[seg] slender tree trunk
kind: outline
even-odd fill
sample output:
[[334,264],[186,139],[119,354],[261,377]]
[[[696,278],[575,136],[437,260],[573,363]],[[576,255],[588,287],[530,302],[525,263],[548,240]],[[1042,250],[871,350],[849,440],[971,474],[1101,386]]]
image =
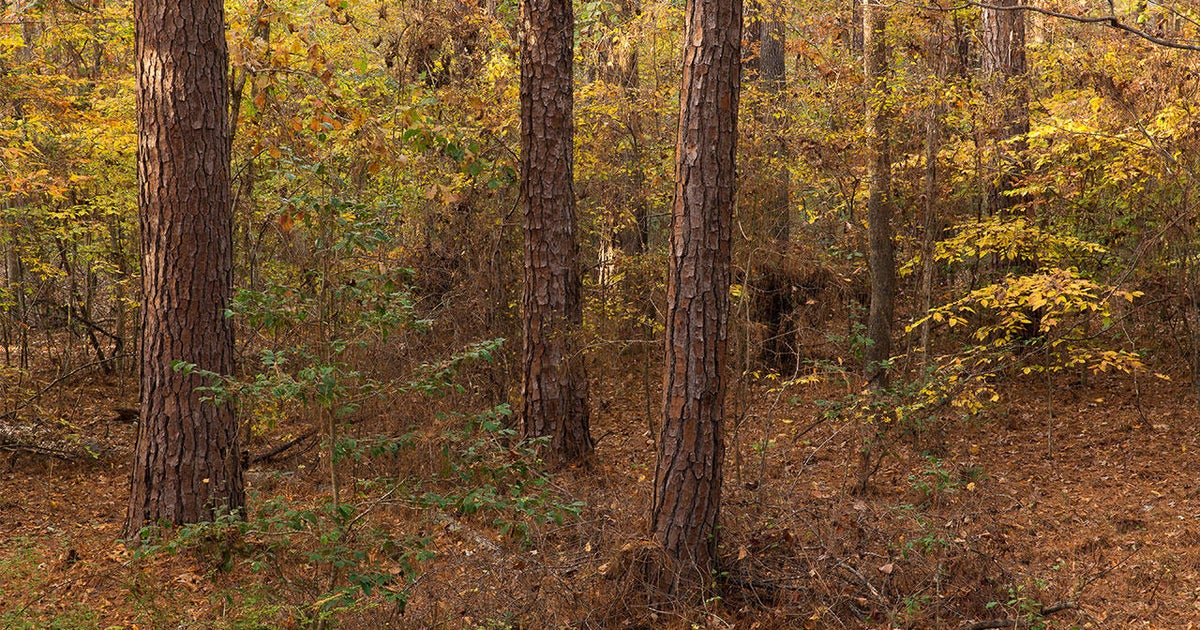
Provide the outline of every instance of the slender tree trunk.
[[[259,171],[257,157],[251,154],[235,189],[233,204],[235,225],[240,221],[241,230],[235,230],[235,243],[245,259],[235,263],[239,270],[239,281],[250,290],[258,290],[258,269],[260,253],[255,236],[256,232],[255,225],[257,205],[256,188]],[[234,72],[231,93],[231,107],[230,138],[231,148],[236,140],[240,127],[244,91],[246,84],[255,73],[252,61],[243,68]],[[270,49],[272,9],[267,0],[258,0],[255,13],[254,39],[261,39],[266,49]],[[250,100],[258,105],[257,117],[261,120],[264,115],[263,109],[267,95],[262,92],[267,89],[252,82]],[[237,239],[237,231],[241,231],[241,238]]]
[[788,150],[782,115],[786,112],[782,102],[786,88],[786,5],[771,3],[764,8],[760,16],[762,22],[760,34],[759,77],[763,91],[770,105],[766,110],[767,115],[762,122],[768,134],[768,158],[771,166],[770,175],[772,183],[767,192],[766,212],[769,237],[777,245],[783,245],[788,242],[790,234],[789,190],[790,184],[790,173],[787,167]]
[[[931,88],[934,92],[926,112],[925,127],[925,166],[923,198],[924,224],[921,254],[922,260],[920,284],[920,312],[923,316],[932,308],[934,288],[936,284],[935,244],[942,228],[939,215],[938,192],[938,156],[940,148],[940,132],[943,104],[940,96],[941,82],[950,68],[956,67],[956,53],[946,49],[957,45],[957,37],[948,37],[944,35],[945,20],[941,14],[934,14],[933,31],[927,39],[927,49],[926,56],[930,69]],[[928,365],[932,323],[927,319],[919,328],[919,341],[923,368]],[[955,36],[959,29],[955,23]]]
[[[632,216],[615,216],[617,226],[612,239],[625,255],[634,255],[643,253],[648,243],[649,232],[648,209],[645,197],[645,175],[641,166],[642,134],[642,117],[637,101],[639,82],[637,46],[632,42],[620,45],[614,40],[610,41],[606,53],[607,63],[602,64],[601,75],[605,80],[621,87],[625,111],[625,123],[629,133],[629,144],[625,154],[629,177],[628,186],[618,200],[621,215],[631,212]],[[640,12],[639,0],[623,0],[617,3],[617,22],[625,28],[629,28],[632,22]]]
[[717,560],[717,531],[724,451],[723,432],[730,277],[730,241],[735,189],[735,165],[741,61],[742,9],[741,0],[688,0],[676,165],[676,185],[672,220],[666,320],[666,357],[664,377],[665,415],[660,438],[654,500],[651,515],[651,536],[663,550],[666,561],[649,564],[647,582],[666,593],[676,593],[689,600],[709,586]]
[[[614,4],[612,13],[605,15],[605,26],[612,31],[599,48],[595,76],[609,86],[619,88],[622,107],[616,115],[628,135],[626,141],[613,137],[613,141],[624,145],[620,152],[624,165],[621,176],[610,182],[607,191],[612,197],[611,209],[606,217],[606,230],[601,236],[599,274],[601,286],[607,288],[618,272],[618,260],[642,254],[648,244],[649,228],[645,186],[645,177],[641,163],[642,143],[642,116],[637,103],[639,82],[637,44],[617,35],[621,32],[628,32],[640,10],[639,0],[620,0]],[[637,282],[636,275],[627,276],[627,282]]]
[[786,94],[785,50],[786,46],[786,5],[770,3],[760,7],[752,23],[757,25],[758,54],[755,66],[763,100],[756,114],[764,139],[763,163],[765,176],[761,190],[761,220],[770,246],[761,258],[761,264],[752,281],[746,282],[747,287],[761,295],[753,296],[757,305],[755,317],[766,331],[762,352],[765,364],[783,372],[794,364],[793,337],[786,328],[786,319],[792,308],[792,280],[785,271],[790,234],[790,178],[787,141],[784,118],[787,112],[784,101]]
[[[920,296],[922,314],[928,313],[932,307],[936,268],[934,257],[937,235],[940,229],[937,213],[937,159],[939,148],[939,131],[940,105],[935,103],[930,105],[926,114],[925,135],[924,218]],[[931,330],[931,322],[927,320],[921,323],[919,332],[922,357],[922,365],[927,365],[928,361]]]
[[[254,72],[248,66],[240,69],[235,68],[231,94],[230,144],[236,139],[241,115],[242,101],[245,85]],[[253,30],[254,39],[262,39],[269,51],[270,33],[270,7],[267,0],[258,0],[255,12],[255,26]]]
[[[1026,49],[1025,11],[999,8],[994,9],[984,8],[982,12],[982,36],[983,46],[982,65],[987,100],[996,117],[993,122],[996,145],[994,160],[995,176],[987,189],[987,209],[994,214],[1007,212],[1021,201],[1009,194],[1024,169],[1021,162],[1026,149],[1026,142],[1020,138],[1029,132],[1029,99],[1025,82],[1027,70]],[[1020,0],[996,0],[995,7],[1014,7],[1020,5]]]
[[108,225],[111,249],[110,254],[112,267],[116,270],[113,278],[114,290],[114,347],[113,351],[115,367],[118,373],[126,373],[130,368],[131,362],[123,357],[129,326],[128,301],[128,284],[130,280],[130,266],[125,250],[125,236],[120,215],[113,215]]
[[891,225],[892,205],[890,197],[890,124],[887,100],[890,94],[887,80],[888,66],[885,36],[887,17],[885,8],[876,0],[865,0],[863,4],[864,24],[865,75],[869,89],[866,108],[866,136],[868,140],[868,186],[869,265],[871,277],[871,297],[868,318],[867,334],[871,344],[866,354],[866,374],[873,387],[887,386],[887,371],[882,364],[890,358],[895,275],[895,266]]
[[[27,277],[24,261],[21,259],[20,225],[13,225],[9,234],[5,255],[7,287],[12,297],[12,303],[8,310],[8,320],[12,322],[17,332],[16,341],[20,351],[18,367],[24,369],[29,367],[29,316]],[[20,204],[13,204],[19,208]]]
[[560,463],[581,459],[591,452],[594,444],[589,432],[588,386],[581,339],[582,314],[573,182],[573,18],[570,0],[525,0],[522,5],[521,66],[521,178],[520,195],[525,217],[524,281],[523,418],[527,437],[550,437],[551,456]]
[[232,405],[203,402],[197,389],[205,380],[172,368],[178,360],[221,374],[233,373],[234,334],[225,314],[232,292],[232,229],[230,179],[228,60],[221,0],[139,0],[135,3],[138,136],[138,173],[143,275],[140,424],[134,460],[128,520],[129,533],[162,521],[179,524],[204,520],[245,507],[237,426]]
[[864,50],[864,41],[862,25],[863,23],[863,4],[865,0],[851,0],[851,26],[849,30],[850,38],[850,48],[852,53],[857,54],[862,54]]

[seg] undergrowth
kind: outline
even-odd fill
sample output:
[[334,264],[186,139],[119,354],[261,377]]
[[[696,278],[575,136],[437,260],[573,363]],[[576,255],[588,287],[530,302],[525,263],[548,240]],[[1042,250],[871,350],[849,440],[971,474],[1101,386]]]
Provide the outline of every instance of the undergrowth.
[[[565,501],[550,490],[549,478],[537,456],[541,446],[537,441],[519,440],[507,423],[512,413],[505,404],[481,413],[462,417],[441,435],[438,462],[440,473],[429,479],[383,477],[357,480],[348,499],[336,503],[330,496],[310,503],[272,496],[254,501],[249,515],[227,514],[211,522],[171,528],[161,526],[146,528],[137,534],[135,561],[144,564],[163,554],[185,554],[207,568],[210,580],[231,572],[250,572],[272,588],[219,594],[228,617],[246,620],[268,618],[318,626],[348,616],[401,617],[424,564],[436,557],[428,531],[445,518],[481,521],[515,544],[528,544],[537,524],[562,522],[579,514],[582,503]],[[390,441],[384,450],[381,439],[347,441],[339,447],[346,458],[417,457],[411,440]]]

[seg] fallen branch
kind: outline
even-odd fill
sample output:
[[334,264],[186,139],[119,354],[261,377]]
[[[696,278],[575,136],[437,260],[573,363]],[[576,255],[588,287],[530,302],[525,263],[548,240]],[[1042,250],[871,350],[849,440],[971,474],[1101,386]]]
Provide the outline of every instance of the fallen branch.
[[16,417],[18,413],[31,405],[52,389],[80,372],[93,367],[101,366],[107,362],[122,358],[131,357],[135,355],[127,353],[115,355],[104,360],[92,362],[82,365],[59,377],[52,381],[36,393],[15,406],[8,411],[0,415],[0,420],[4,420]]
[[[1019,628],[1023,621],[1019,619],[994,619],[967,624],[959,627],[958,630],[992,630],[1008,628]],[[1070,601],[1063,601],[1040,608],[1039,617],[1046,617],[1063,611],[1077,608],[1077,603]]]
[[254,456],[250,459],[250,463],[255,463],[266,462],[271,460],[301,443],[317,435],[315,430],[310,430],[293,439],[262,453]]
[[5,451],[15,453],[26,453],[40,455],[55,458],[64,461],[73,461],[78,458],[73,454],[63,450],[26,443],[16,442],[12,442],[5,440],[0,442],[0,451]]

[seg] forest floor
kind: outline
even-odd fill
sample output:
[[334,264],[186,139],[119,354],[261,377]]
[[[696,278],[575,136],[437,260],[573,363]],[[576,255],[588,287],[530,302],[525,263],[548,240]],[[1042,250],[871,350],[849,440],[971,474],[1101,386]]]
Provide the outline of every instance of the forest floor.
[[[433,557],[420,561],[404,611],[374,599],[345,607],[337,618],[337,627],[551,628],[555,627],[828,628],[1200,628],[1200,481],[1194,461],[1200,447],[1195,395],[1185,381],[1096,379],[1087,386],[1026,381],[999,388],[1002,400],[980,416],[914,434],[888,436],[889,451],[865,493],[853,493],[859,465],[857,429],[837,419],[821,421],[813,403],[781,404],[767,389],[746,391],[744,413],[732,414],[722,510],[720,595],[686,608],[641,604],[635,571],[622,570],[641,544],[654,470],[644,382],[596,379],[593,431],[600,439],[592,468],[561,471],[550,484],[556,494],[586,503],[577,518],[534,527],[526,540],[504,534],[485,516],[399,506],[371,511],[368,520],[391,531],[421,536]],[[99,377],[77,383],[39,404],[61,415],[55,426],[100,449],[94,461],[61,461],[53,456],[14,451],[0,466],[0,627],[294,627],[305,605],[294,588],[314,566],[302,556],[241,562],[236,550],[215,562],[200,544],[183,553],[136,554],[121,542],[134,425],[116,414],[135,399],[127,384]],[[254,465],[248,474],[252,511],[271,496],[301,503],[327,491],[317,449],[276,463]],[[798,393],[805,399],[840,395],[816,386]]]

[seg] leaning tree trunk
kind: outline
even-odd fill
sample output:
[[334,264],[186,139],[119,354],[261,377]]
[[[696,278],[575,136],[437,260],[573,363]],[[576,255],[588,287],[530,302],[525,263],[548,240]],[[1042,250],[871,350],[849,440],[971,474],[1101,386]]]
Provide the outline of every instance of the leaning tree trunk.
[[229,128],[228,59],[224,29],[223,3],[219,0],[139,0],[135,2],[137,77],[138,173],[143,277],[140,423],[133,467],[128,523],[131,534],[149,524],[196,522],[245,507],[237,426],[232,405],[205,401],[196,389],[205,379],[173,367],[178,360],[221,375],[233,373],[234,331],[225,316],[232,292],[232,235]]
[[524,212],[524,276],[523,419],[527,437],[550,437],[550,457],[560,463],[581,459],[592,451],[587,402],[588,386],[580,336],[582,325],[581,286],[576,235],[573,181],[573,16],[570,0],[524,0],[521,45],[521,176],[520,197]]
[[995,0],[994,8],[982,8],[982,69],[984,74],[985,92],[990,108],[996,117],[993,123],[996,142],[994,161],[995,176],[987,189],[987,209],[994,214],[1009,212],[1020,200],[1009,194],[1023,170],[1021,163],[1027,144],[1022,138],[1030,131],[1029,99],[1025,83],[1027,69],[1025,15],[1024,11],[1011,8],[1020,5],[1019,0]]
[[866,136],[868,140],[868,177],[869,183],[868,216],[869,264],[871,279],[871,293],[867,331],[871,344],[866,353],[866,374],[873,387],[884,387],[888,383],[885,363],[890,357],[895,275],[895,265],[891,226],[890,173],[891,169],[889,143],[890,123],[888,119],[887,48],[885,38],[887,15],[879,0],[864,0],[863,5],[864,27],[865,72],[868,89],[866,112]]
[[648,565],[648,583],[666,593],[692,599],[710,583],[717,560],[717,528],[722,477],[724,401],[727,381],[726,358],[730,279],[730,240],[735,188],[735,165],[741,53],[742,7],[741,0],[688,0],[676,167],[676,184],[672,220],[666,320],[666,349],[664,379],[665,415],[660,437],[650,532],[665,557]]

